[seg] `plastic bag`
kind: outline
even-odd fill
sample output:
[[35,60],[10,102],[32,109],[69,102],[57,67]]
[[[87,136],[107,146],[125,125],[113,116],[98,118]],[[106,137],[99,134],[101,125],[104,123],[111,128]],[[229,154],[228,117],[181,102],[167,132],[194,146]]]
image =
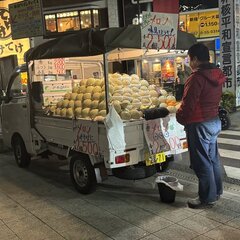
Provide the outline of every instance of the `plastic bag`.
[[155,179],[155,183],[162,183],[164,184],[173,190],[178,191],[183,191],[183,185],[179,183],[177,178],[170,176],[159,176]]

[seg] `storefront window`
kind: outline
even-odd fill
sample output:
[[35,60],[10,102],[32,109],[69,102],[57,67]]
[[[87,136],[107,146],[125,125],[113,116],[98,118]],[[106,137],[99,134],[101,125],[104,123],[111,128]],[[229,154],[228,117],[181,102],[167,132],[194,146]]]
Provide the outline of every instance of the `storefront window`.
[[92,27],[92,23],[91,12],[90,10],[86,10],[84,11],[80,11],[81,27],[81,29],[90,28]]
[[51,14],[53,15],[45,15],[45,21],[46,27],[46,31],[52,32],[56,32],[57,31],[56,24],[56,19],[55,14]]
[[79,18],[79,16],[77,11],[73,11],[75,12],[70,12],[58,13],[57,16],[57,20],[58,32],[75,31],[80,29]]
[[93,10],[93,15],[94,27],[99,27],[99,14],[98,10]]

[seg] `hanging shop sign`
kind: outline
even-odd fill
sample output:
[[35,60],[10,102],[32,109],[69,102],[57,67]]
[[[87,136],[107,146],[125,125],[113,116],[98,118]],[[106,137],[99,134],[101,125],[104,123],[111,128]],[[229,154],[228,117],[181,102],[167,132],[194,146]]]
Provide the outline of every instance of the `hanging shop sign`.
[[12,36],[13,39],[17,39],[29,37],[42,36],[43,34],[43,23],[42,19],[41,2],[40,0],[27,0],[23,1],[12,4],[9,5],[9,10],[11,18]]
[[236,97],[236,106],[240,106],[240,48],[239,50],[240,38],[239,34],[240,29],[239,16],[240,18],[239,8],[240,0],[219,0],[220,16],[220,27],[221,25],[220,34],[221,47],[220,50],[220,61],[221,67],[227,79],[224,85],[224,89],[233,93]]
[[170,14],[151,12],[142,12],[142,20],[141,33],[142,47],[148,49],[175,49],[176,47],[177,40],[178,18],[178,14]]
[[8,8],[8,4],[10,3],[17,2],[13,0],[11,1],[4,1],[0,2],[0,58],[12,55],[17,55],[18,61],[19,65],[20,64],[24,63],[24,53],[30,48],[30,44],[29,39],[25,38],[23,39],[13,40],[12,37],[12,33],[10,21],[10,16]]
[[194,13],[182,14],[179,17],[179,28],[183,31],[187,31],[185,32],[191,33],[197,38],[203,38],[214,37],[219,36],[219,13],[218,9],[213,11],[197,12]]

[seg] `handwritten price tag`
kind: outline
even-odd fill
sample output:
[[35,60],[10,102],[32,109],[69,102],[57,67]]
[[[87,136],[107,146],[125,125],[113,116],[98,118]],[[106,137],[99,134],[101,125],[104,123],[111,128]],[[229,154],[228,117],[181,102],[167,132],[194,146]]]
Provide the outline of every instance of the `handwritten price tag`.
[[75,121],[74,119],[74,150],[85,153],[91,155],[99,155],[99,151],[98,134],[98,123],[86,120],[79,120]]
[[142,12],[143,16],[143,21],[141,29],[142,46],[143,48],[152,49],[175,49],[176,47],[177,40],[178,18],[178,14],[168,14],[152,12]]

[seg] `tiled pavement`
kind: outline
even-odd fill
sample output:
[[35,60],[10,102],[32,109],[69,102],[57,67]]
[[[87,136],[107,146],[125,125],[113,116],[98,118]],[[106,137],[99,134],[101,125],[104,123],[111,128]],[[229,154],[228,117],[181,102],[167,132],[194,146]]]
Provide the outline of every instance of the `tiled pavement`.
[[0,240],[14,240],[18,239],[35,240],[43,240],[72,239],[83,240],[87,239],[102,240],[116,239],[129,240],[139,239],[146,240],[188,240],[192,239],[201,240],[217,239],[240,240],[240,186],[225,184],[225,191],[223,197],[219,200],[218,204],[211,209],[203,210],[193,210],[186,207],[187,198],[194,197],[197,191],[196,179],[190,173],[183,173],[171,169],[170,174],[176,176],[184,186],[184,192],[177,192],[176,201],[172,204],[165,204],[160,202],[157,188],[153,189],[152,183],[154,178],[136,181],[127,181],[111,177],[97,188],[96,192],[90,195],[81,195],[74,190],[70,182],[67,169],[62,162],[54,160],[34,160],[28,171],[17,167],[11,154],[0,154]]

